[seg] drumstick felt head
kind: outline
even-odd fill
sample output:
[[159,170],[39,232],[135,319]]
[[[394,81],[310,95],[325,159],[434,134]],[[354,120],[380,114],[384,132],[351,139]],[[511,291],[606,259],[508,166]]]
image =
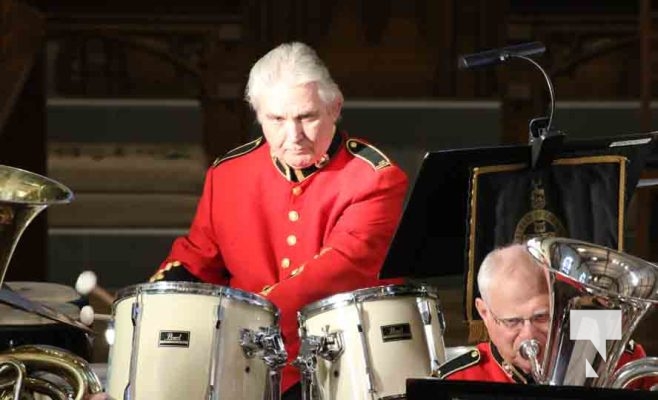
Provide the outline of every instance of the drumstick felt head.
[[76,282],[75,287],[77,292],[84,296],[89,294],[97,285],[97,278],[96,274],[92,271],[83,271],[79,276]]
[[90,326],[94,321],[94,310],[91,306],[87,305],[80,310],[80,322],[81,322],[85,325]]

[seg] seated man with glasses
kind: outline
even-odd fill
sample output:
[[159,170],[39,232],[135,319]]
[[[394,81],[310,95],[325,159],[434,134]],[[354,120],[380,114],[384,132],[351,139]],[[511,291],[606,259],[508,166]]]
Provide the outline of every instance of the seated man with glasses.
[[[524,341],[533,338],[539,341],[541,350],[545,347],[550,321],[550,308],[547,281],[542,267],[535,263],[522,244],[513,244],[488,253],[483,261],[477,277],[480,296],[474,303],[486,327],[490,341],[478,345],[476,349],[447,362],[439,368],[439,377],[450,380],[464,380],[509,383],[534,383],[531,373],[531,363],[519,354],[520,344]],[[620,366],[632,360],[647,356],[640,345],[636,345],[631,341],[619,362]],[[650,388],[643,379],[630,384],[634,388]]]

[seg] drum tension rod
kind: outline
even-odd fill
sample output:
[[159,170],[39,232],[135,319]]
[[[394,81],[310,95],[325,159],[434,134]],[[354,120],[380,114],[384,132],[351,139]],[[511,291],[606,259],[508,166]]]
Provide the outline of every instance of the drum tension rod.
[[330,362],[337,360],[344,351],[344,341],[342,331],[328,333],[328,325],[322,329],[324,333],[324,336],[312,335],[307,335],[304,328],[300,328],[301,345],[299,353],[297,357],[292,363],[293,366],[299,369],[303,377],[302,383],[303,399],[306,400],[317,399],[316,392],[318,385],[316,375],[317,358],[320,357]]
[[[430,358],[430,374],[434,376],[441,363],[438,358],[436,350],[436,341],[432,329],[432,318],[430,305],[428,299],[417,298],[417,307],[423,323],[427,347]],[[444,322],[440,317],[438,322],[441,329],[443,329],[442,322]]]
[[261,356],[267,366],[274,369],[282,368],[285,365],[287,357],[279,329],[272,327],[260,327],[258,331],[245,328],[240,330],[240,344],[244,353],[247,358],[252,358],[256,356]]
[[369,348],[367,336],[364,330],[363,304],[358,302],[354,297],[354,305],[356,309],[358,319],[357,328],[363,352],[365,364],[365,376],[366,374],[368,392],[373,396],[377,391],[375,387],[373,373],[372,360]]

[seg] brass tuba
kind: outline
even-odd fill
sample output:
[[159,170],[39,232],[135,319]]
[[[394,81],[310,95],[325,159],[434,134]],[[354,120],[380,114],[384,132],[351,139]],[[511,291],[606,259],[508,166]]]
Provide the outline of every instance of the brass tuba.
[[[522,344],[520,353],[531,361],[533,378],[539,383],[553,385],[569,385],[595,387],[624,387],[637,378],[658,375],[658,368],[651,358],[642,359],[630,366],[632,372],[614,376],[617,364],[635,329],[646,314],[658,304],[658,266],[633,256],[590,243],[564,238],[536,238],[528,241],[526,247],[535,260],[544,267],[548,277],[551,308],[551,324],[541,364],[539,359],[541,352],[536,341],[529,340]],[[599,324],[583,324],[579,327],[576,320],[572,320],[572,314],[589,316],[604,315],[600,313],[577,313],[584,311],[608,311],[607,316],[613,315],[612,331],[619,332],[618,337],[599,337],[607,329]],[[599,349],[589,340],[580,340],[592,335],[599,344]],[[571,340],[575,332],[582,332],[575,335],[579,340]]]
[[46,177],[24,170],[0,164],[0,286],[3,281],[15,248],[23,232],[30,222],[42,211],[50,205],[68,203],[73,199],[73,192],[68,188],[60,183]]
[[[85,395],[100,392],[102,387],[98,378],[85,360],[66,350],[50,346],[36,345],[28,345],[12,348],[0,354],[0,399],[33,399],[35,394],[43,394],[54,400],[82,399]],[[50,205],[69,203],[73,198],[73,192],[62,184],[46,177],[31,172],[0,164],[0,286],[3,281],[15,248],[24,230],[37,215]],[[84,329],[80,324],[41,305],[33,303],[12,292],[0,290],[2,301],[15,307],[61,322]]]

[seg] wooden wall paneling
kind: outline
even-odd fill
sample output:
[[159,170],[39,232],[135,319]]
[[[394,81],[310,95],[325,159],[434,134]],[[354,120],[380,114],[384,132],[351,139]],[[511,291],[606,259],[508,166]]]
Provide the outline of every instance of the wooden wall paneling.
[[424,13],[418,17],[422,21],[420,27],[421,31],[426,37],[430,45],[435,49],[437,60],[434,75],[432,96],[437,97],[452,97],[456,95],[457,77],[457,67],[456,34],[455,30],[456,4],[455,0],[446,0],[439,2],[430,1],[423,3]]
[[640,50],[640,59],[641,61],[639,79],[640,77],[640,126],[643,131],[649,131],[651,128],[651,110],[650,105],[652,97],[652,74],[653,70],[652,49],[651,43],[652,41],[651,0],[639,0],[640,11],[639,16]]
[[0,0],[0,131],[1,133],[27,79],[33,63],[35,55],[41,48],[44,36],[44,23],[43,16],[36,10],[20,2],[9,0]]
[[[477,33],[479,48],[484,49],[498,48],[507,44],[505,35],[506,17],[509,5],[507,0],[493,2],[485,0],[479,0],[479,21]],[[478,75],[478,82],[475,95],[477,97],[490,97],[498,92],[498,79],[497,68],[493,67],[482,70]]]
[[246,141],[249,135],[249,122],[253,120],[250,110],[244,99],[244,90],[251,63],[259,56],[253,52],[241,47],[241,43],[223,43],[216,40],[210,40],[208,46],[204,52],[201,72],[202,90],[200,99],[202,108],[203,122],[204,146],[210,162],[217,157],[221,156],[231,149]]
[[[30,66],[27,77],[10,111],[5,125],[0,135],[0,163],[43,175],[47,175],[46,166],[46,153],[45,146],[46,140],[45,117],[45,87],[43,54],[40,50],[34,56],[34,61]],[[46,278],[47,240],[47,210],[36,217],[26,228],[22,237],[19,241],[7,272],[6,280],[19,280],[40,281]],[[60,207],[66,205],[54,205]]]
[[[200,99],[203,118],[203,143],[209,163],[246,139],[248,135],[249,114],[243,100],[243,92],[250,64],[255,59],[260,48],[253,32],[245,25],[255,19],[245,12],[241,15],[229,14],[224,15],[179,17],[166,15],[156,17],[157,23],[148,18],[139,23],[141,17],[108,20],[103,16],[81,16],[71,15],[54,19],[50,32],[63,38],[82,37],[79,42],[67,43],[78,60],[84,61],[88,54],[85,47],[90,40],[104,43],[102,65],[86,65],[87,72],[80,75],[82,95],[90,95],[88,74],[95,74],[100,70],[100,78],[106,85],[96,87],[93,94],[102,97],[183,97],[192,96]],[[117,86],[117,82],[124,80],[128,86]],[[123,80],[122,71],[129,75]],[[76,89],[75,84],[70,89]]]
[[[42,15],[36,10],[20,2],[8,0],[0,0],[0,163],[45,175],[45,92],[42,50],[44,33],[44,23]],[[42,280],[45,276],[46,244],[46,214],[42,212],[26,229],[17,246],[6,275],[6,280]]]
[[365,35],[366,43],[370,45],[376,45],[381,43],[382,37],[391,17],[391,0],[360,0],[359,5],[360,17]]
[[14,4],[14,0],[0,0],[0,60],[4,59],[4,57],[8,50],[11,37],[11,27],[10,22]]

